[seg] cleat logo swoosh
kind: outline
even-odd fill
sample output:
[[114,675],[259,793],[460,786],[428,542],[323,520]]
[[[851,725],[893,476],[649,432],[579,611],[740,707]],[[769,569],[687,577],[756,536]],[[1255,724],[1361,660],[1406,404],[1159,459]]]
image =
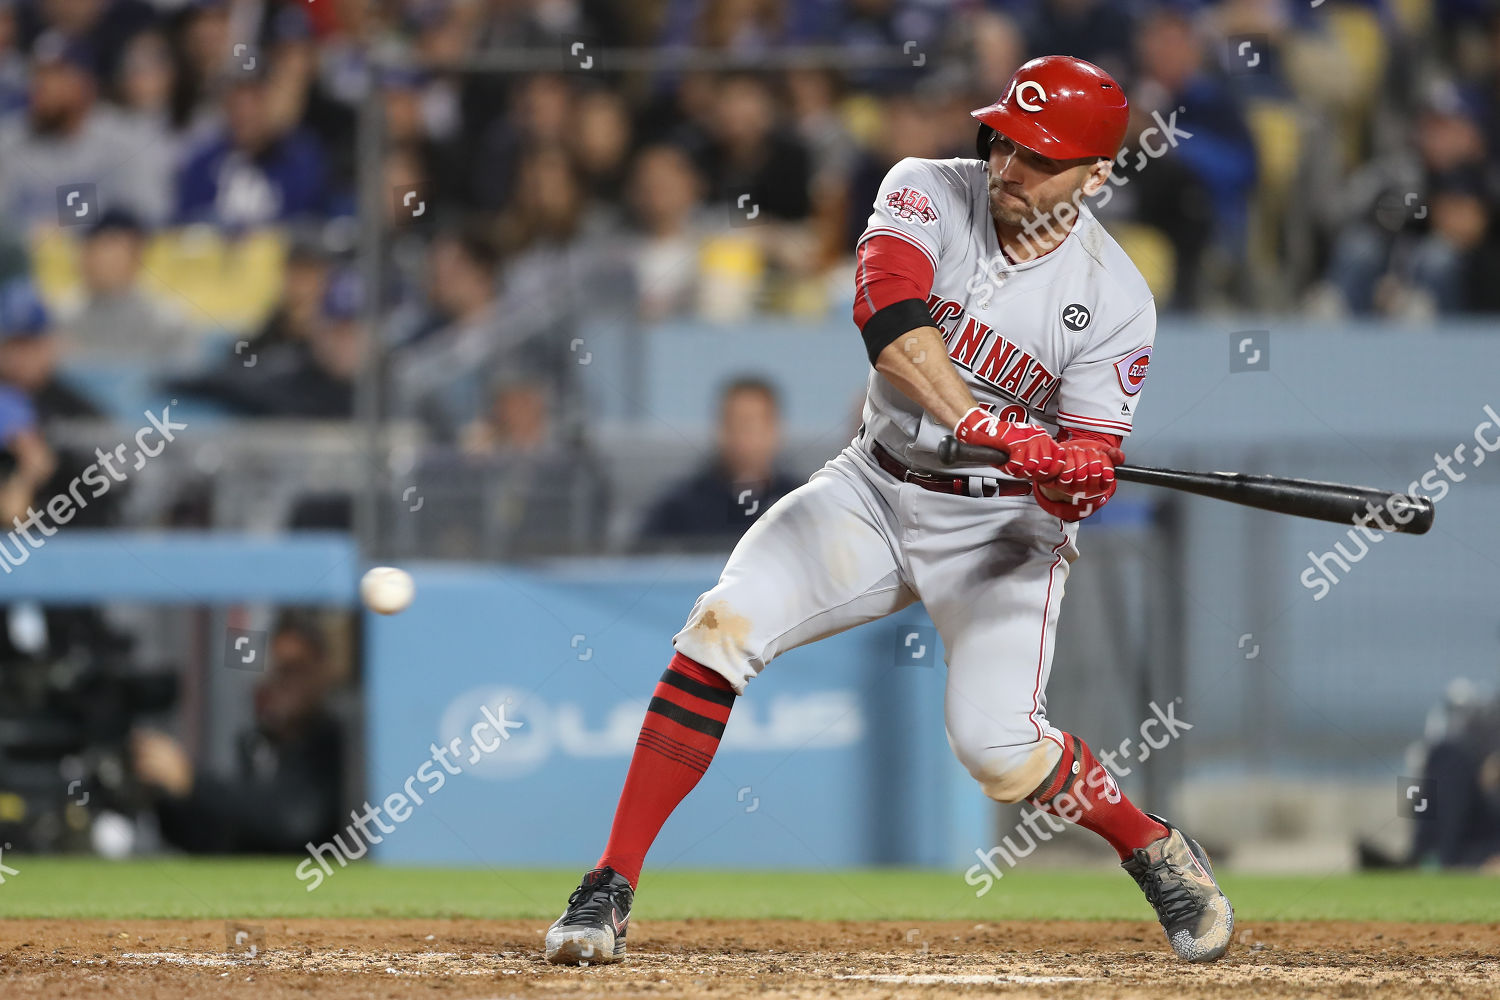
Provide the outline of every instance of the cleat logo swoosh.
[[628,915],[622,920],[619,916],[618,910],[612,907],[611,914],[611,920],[616,934],[623,933],[629,921]]

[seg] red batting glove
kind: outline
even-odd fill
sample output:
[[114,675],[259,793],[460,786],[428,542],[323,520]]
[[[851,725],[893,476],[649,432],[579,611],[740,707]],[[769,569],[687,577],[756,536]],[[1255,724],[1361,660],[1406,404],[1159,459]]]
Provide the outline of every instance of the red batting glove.
[[1049,513],[1066,521],[1078,521],[1088,516],[1108,502],[1117,487],[1114,465],[1124,460],[1123,452],[1119,448],[1092,439],[1070,439],[1058,445],[1065,466],[1054,479],[1045,483],[1048,490],[1068,494],[1072,502],[1047,497],[1038,482],[1033,491],[1039,505]]
[[1075,495],[1096,495],[1113,490],[1115,482],[1114,465],[1124,460],[1123,452],[1118,448],[1091,439],[1071,439],[1058,444],[1065,466],[1048,485],[1059,491]]
[[1044,429],[1031,424],[1003,421],[981,407],[974,407],[967,412],[954,429],[957,440],[1005,451],[1010,460],[995,465],[1013,478],[1041,481],[1051,480],[1065,468],[1060,446]]

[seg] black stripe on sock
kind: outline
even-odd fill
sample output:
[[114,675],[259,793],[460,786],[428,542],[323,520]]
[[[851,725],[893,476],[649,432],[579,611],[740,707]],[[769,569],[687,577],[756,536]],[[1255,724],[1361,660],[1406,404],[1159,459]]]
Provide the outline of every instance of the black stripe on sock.
[[660,680],[662,682],[707,701],[727,707],[732,706],[736,696],[732,689],[717,688],[668,668]]
[[660,696],[654,696],[648,706],[648,712],[654,712],[679,724],[718,739],[723,736],[725,724],[706,717],[675,704]]
[[641,750],[648,750],[660,757],[664,757],[671,762],[682,766],[697,775],[701,775],[709,769],[691,760],[686,760],[651,744],[640,744]]
[[644,728],[638,738],[638,742],[644,741],[654,743],[670,749],[674,752],[699,761],[706,767],[713,759],[713,755],[702,751],[649,728]]

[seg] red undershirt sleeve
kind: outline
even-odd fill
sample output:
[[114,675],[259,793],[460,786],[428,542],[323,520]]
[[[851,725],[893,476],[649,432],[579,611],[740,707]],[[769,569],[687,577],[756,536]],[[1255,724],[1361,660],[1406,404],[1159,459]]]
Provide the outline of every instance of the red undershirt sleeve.
[[909,331],[934,324],[926,303],[934,278],[933,267],[927,255],[907,241],[894,236],[880,234],[870,236],[861,242],[857,251],[856,291],[853,317],[864,338],[872,365],[885,347]]

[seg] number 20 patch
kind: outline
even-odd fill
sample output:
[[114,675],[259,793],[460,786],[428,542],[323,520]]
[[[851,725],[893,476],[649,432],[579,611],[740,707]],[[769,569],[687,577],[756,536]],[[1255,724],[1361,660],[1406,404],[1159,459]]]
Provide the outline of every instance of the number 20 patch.
[[1146,346],[1134,352],[1117,362],[1115,366],[1122,390],[1128,395],[1139,394],[1146,376],[1152,351],[1152,346]]

